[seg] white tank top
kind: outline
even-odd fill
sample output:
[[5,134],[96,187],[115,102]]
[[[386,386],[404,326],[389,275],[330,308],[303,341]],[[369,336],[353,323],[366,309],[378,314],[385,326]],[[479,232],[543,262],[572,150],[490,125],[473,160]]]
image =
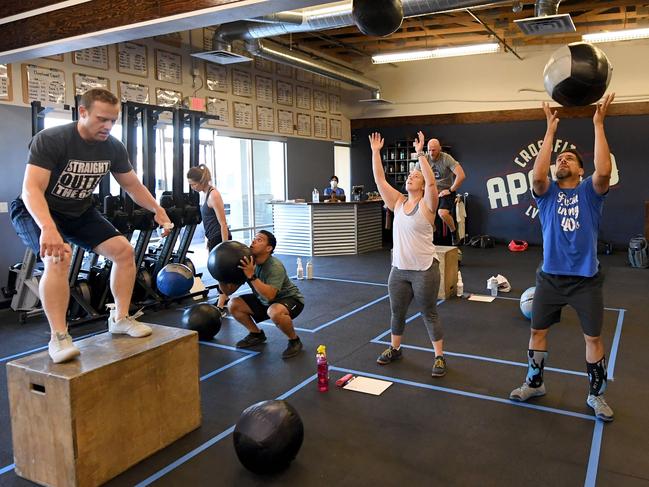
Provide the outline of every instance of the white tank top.
[[429,269],[436,256],[436,250],[433,241],[433,227],[419,209],[420,201],[409,215],[405,213],[403,202],[396,204],[393,226],[393,244],[392,265],[402,270],[414,270],[421,271]]

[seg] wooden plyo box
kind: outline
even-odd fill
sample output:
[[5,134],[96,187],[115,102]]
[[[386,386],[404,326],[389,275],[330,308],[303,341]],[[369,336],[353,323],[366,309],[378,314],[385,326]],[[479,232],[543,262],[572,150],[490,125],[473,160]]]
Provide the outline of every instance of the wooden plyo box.
[[39,484],[51,486],[98,486],[200,426],[201,419],[199,385],[198,340],[196,332],[151,324],[154,334],[143,339],[105,333],[75,342],[82,352],[79,358],[68,363],[54,364],[46,351],[7,363],[7,368],[15,470],[18,475]]
[[447,299],[456,294],[456,290],[458,274],[458,256],[458,248],[454,246],[442,246],[436,245],[437,257],[440,263],[439,265],[440,273],[440,286],[438,295],[438,299]]

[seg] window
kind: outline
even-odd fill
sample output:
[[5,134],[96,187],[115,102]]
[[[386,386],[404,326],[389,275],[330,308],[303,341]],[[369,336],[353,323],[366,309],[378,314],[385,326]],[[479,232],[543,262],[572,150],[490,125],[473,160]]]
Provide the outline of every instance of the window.
[[[351,195],[351,174],[350,151],[350,146],[334,145],[334,172],[339,180],[339,187],[343,189],[347,195]],[[351,196],[347,197],[351,199]]]

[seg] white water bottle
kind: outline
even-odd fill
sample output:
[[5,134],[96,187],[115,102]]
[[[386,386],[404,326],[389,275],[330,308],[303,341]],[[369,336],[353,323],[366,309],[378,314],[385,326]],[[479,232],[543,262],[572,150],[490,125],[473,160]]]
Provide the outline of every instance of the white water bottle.
[[304,279],[304,271],[301,258],[299,256],[297,259],[297,279],[301,280]]
[[461,298],[461,296],[462,298],[464,293],[463,290],[463,283],[461,273],[462,272],[458,271],[458,278],[456,286],[456,296]]
[[314,188],[312,194],[312,202],[317,203],[320,201],[319,192],[317,188]]
[[309,260],[306,265],[306,279],[313,279],[313,268],[311,260]]

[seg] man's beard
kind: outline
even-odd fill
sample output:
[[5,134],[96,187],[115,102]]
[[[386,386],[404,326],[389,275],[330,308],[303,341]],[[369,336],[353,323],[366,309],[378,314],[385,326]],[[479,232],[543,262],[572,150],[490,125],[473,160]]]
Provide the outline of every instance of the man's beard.
[[569,178],[572,174],[569,168],[562,168],[557,170],[556,174],[556,178],[559,179],[564,179]]

